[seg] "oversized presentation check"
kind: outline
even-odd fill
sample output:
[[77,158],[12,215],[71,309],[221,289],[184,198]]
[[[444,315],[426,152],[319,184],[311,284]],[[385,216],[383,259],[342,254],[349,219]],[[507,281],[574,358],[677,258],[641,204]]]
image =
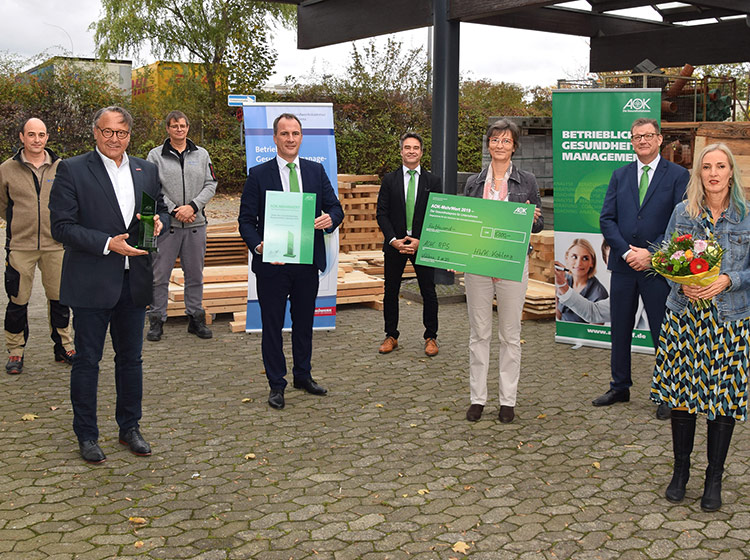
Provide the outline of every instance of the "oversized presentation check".
[[264,225],[263,262],[281,262],[286,263],[309,264],[313,263],[315,206],[316,193],[293,193],[268,190],[266,194],[266,199]]
[[435,193],[430,193],[416,260],[417,264],[517,281],[521,281],[529,244],[529,239],[534,216],[534,205],[521,203],[487,200],[478,198]]

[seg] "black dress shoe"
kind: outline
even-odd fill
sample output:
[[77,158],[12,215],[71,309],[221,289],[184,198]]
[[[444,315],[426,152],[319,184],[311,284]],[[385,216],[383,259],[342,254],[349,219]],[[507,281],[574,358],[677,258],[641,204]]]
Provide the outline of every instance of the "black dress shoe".
[[132,453],[138,456],[151,456],[151,447],[145,440],[140,433],[138,427],[133,427],[126,431],[120,433],[119,439],[119,443],[128,447]]
[[269,396],[268,400],[268,404],[273,408],[278,409],[283,409],[285,405],[284,392],[276,390],[271,390]]
[[297,389],[303,389],[311,394],[318,395],[324,395],[327,393],[327,389],[317,384],[312,378],[310,378],[303,380],[299,380],[295,379],[293,382],[293,387]]
[[480,404],[471,404],[469,408],[466,413],[466,419],[471,422],[477,422],[481,418],[484,406]]
[[86,462],[94,464],[100,464],[106,460],[106,456],[98,445],[97,441],[93,440],[79,441],[79,448],[81,456]]
[[593,400],[592,403],[595,406],[608,406],[618,402],[629,402],[630,398],[629,389],[619,390],[610,389],[608,392]]
[[499,412],[498,417],[501,423],[511,423],[514,419],[514,407],[508,406],[501,406]]
[[669,407],[666,403],[663,402],[658,405],[656,412],[656,418],[660,420],[667,420],[671,418],[671,411]]

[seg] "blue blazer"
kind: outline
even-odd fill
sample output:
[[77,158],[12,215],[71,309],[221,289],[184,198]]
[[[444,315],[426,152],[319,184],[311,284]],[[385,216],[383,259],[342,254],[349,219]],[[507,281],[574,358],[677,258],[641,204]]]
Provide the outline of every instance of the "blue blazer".
[[[247,245],[252,256],[252,269],[255,274],[269,276],[278,272],[278,266],[262,262],[262,255],[257,255],[254,250],[263,240],[266,193],[269,190],[282,191],[281,177],[276,157],[250,169],[243,191],[238,221],[240,234]],[[316,206],[315,217],[319,216],[324,212],[330,214],[333,224],[325,233],[332,233],[343,220],[344,215],[343,210],[322,165],[316,162],[300,158],[300,168],[303,192],[316,193]],[[326,269],[326,254],[323,234],[323,230],[315,230],[313,263],[321,272]]]
[[600,229],[611,249],[608,265],[610,271],[629,272],[633,270],[621,256],[630,249],[630,245],[649,249],[652,244],[660,243],[674,208],[684,197],[685,189],[689,179],[689,172],[684,168],[661,158],[655,171],[642,205],[639,204],[639,184],[637,163],[633,162],[613,172],[605,198],[600,216]]
[[[157,201],[157,211],[163,224],[169,224],[169,217],[161,195],[161,187],[156,166],[142,159],[129,156],[129,164],[133,180],[135,199],[135,212],[125,224],[113,186],[99,154],[93,151],[85,154],[61,161],[51,190],[49,206],[53,238],[64,245],[65,251],[62,271],[60,301],[67,306],[106,309],[114,308],[120,298],[124,276],[125,257],[112,251],[106,255],[102,254],[108,238],[124,233],[129,233],[128,243],[135,245],[138,235],[139,221],[134,214],[140,213],[142,193],[146,192]],[[145,306],[151,303],[153,287],[152,258],[151,254],[129,258],[131,292],[135,305]]]

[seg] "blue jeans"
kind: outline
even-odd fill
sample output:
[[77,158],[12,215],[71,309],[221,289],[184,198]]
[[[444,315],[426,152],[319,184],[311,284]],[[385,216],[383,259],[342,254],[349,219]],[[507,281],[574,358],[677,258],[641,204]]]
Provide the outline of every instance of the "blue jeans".
[[115,353],[115,383],[117,395],[115,416],[121,433],[138,426],[141,415],[142,387],[142,360],[143,328],[145,317],[145,307],[135,306],[131,296],[128,275],[126,271],[121,296],[114,308],[108,309],[73,307],[73,322],[75,333],[76,358],[72,366],[70,391],[74,414],[73,427],[79,441],[97,440],[99,433],[97,423],[97,393],[99,368],[108,327]]

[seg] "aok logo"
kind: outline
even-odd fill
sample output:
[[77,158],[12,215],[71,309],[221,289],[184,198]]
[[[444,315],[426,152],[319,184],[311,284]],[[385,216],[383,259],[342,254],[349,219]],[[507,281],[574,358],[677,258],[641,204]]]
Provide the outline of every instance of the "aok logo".
[[527,209],[524,207],[517,207],[514,211],[513,213],[515,214],[522,215],[527,215]]
[[634,98],[629,100],[624,106],[622,110],[624,112],[650,112],[651,110],[649,104],[651,99],[643,98]]

